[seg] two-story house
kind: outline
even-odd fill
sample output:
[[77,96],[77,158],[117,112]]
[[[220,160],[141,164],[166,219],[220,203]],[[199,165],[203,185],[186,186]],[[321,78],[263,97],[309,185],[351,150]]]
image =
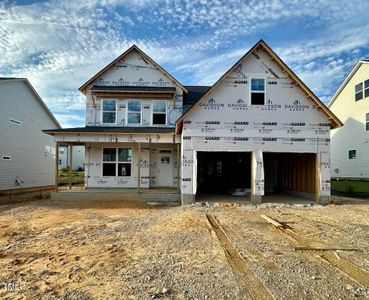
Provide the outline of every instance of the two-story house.
[[331,172],[333,178],[350,179],[358,180],[359,179],[369,179],[369,60],[359,60],[338,89],[329,103],[328,106],[340,119],[344,123],[343,127],[331,131],[331,143],[332,141],[331,154],[332,165]]
[[61,127],[44,102],[28,80],[25,78],[18,78],[0,77],[0,193],[29,191],[43,189],[54,189],[56,182],[55,173],[56,165],[55,156],[56,158],[55,145],[53,138],[42,133],[43,128],[58,129]]
[[131,188],[146,189],[158,187],[178,187],[184,204],[193,202],[198,193],[229,193],[240,191],[250,191],[252,200],[257,204],[265,193],[290,193],[315,198],[321,202],[326,202],[330,195],[330,129],[341,126],[341,122],[281,60],[264,41],[260,41],[253,47],[211,87],[184,86],[137,47],[133,46],[79,88],[86,96],[86,127],[44,131],[55,136],[56,142],[82,144],[86,146],[86,188]]

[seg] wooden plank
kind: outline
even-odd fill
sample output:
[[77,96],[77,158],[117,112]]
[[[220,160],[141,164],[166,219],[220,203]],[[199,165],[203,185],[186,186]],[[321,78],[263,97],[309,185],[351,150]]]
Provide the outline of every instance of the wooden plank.
[[269,223],[276,227],[277,228],[283,228],[283,224],[282,224],[267,216],[263,214],[261,214],[260,217],[264,219]]
[[361,252],[362,250],[355,248],[336,247],[315,247],[303,246],[299,246],[294,248],[297,251],[334,251],[338,250],[341,251],[348,251],[357,252]]
[[[337,257],[337,253],[329,252],[329,250],[321,252],[316,250],[307,251],[315,257],[317,257],[324,261],[328,262],[332,266],[338,269],[340,272],[356,282],[364,286],[365,287],[369,288],[369,273],[359,268],[343,258]],[[309,245],[309,241],[303,238],[300,234],[289,227],[284,226],[277,221],[265,215],[259,215],[269,223],[288,235],[298,242],[302,247],[313,248]]]
[[231,242],[228,236],[222,226],[215,217],[215,216],[211,214],[206,215],[209,223],[217,236],[229,264],[231,266],[232,270],[235,275],[241,292],[244,299],[250,299],[254,300],[263,299],[267,300],[270,299],[274,299],[274,298],[270,291],[260,279],[255,272],[252,271],[249,261],[240,254],[235,246]]

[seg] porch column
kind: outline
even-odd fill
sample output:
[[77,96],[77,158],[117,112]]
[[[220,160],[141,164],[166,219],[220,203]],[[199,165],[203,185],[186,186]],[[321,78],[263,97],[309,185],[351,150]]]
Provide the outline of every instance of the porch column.
[[316,202],[320,204],[325,205],[329,203],[331,194],[331,188],[330,165],[330,159],[328,151],[322,152],[317,152],[316,159]]
[[252,172],[251,175],[251,201],[253,205],[260,204],[262,201],[262,197],[264,194],[264,173],[263,158],[263,154],[261,150],[257,150],[252,152],[251,165]]
[[59,165],[59,142],[56,142],[56,148],[55,146],[56,151],[55,162],[55,178],[56,192],[58,192],[58,179],[59,171],[58,173]]
[[138,146],[138,154],[137,158],[138,160],[137,167],[138,165],[137,174],[137,181],[138,193],[140,193],[140,189],[141,185],[140,179],[141,171],[140,173],[141,169],[140,171],[141,165],[140,161],[141,157],[140,159],[141,153],[141,145],[139,141]]
[[71,145],[68,145],[69,165],[69,189],[72,189],[72,165],[73,161],[72,157],[73,145],[69,144]]
[[186,205],[191,204],[195,202],[195,196],[196,192],[195,188],[196,184],[196,173],[195,169],[197,168],[196,155],[196,151],[190,150],[182,150],[181,157],[181,199],[182,205]]
[[180,189],[180,171],[181,167],[180,154],[180,144],[177,144],[177,189],[179,193]]

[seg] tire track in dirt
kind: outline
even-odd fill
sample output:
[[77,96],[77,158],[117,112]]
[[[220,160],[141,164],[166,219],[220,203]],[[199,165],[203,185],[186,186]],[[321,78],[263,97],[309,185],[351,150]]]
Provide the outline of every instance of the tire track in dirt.
[[218,238],[223,249],[228,262],[230,265],[235,275],[241,292],[243,297],[247,299],[263,299],[267,300],[270,299],[274,299],[272,294],[260,279],[251,269],[248,262],[246,261],[232,244],[226,234],[224,230],[217,220],[215,216],[211,214],[206,214],[207,219],[212,228],[215,232]]

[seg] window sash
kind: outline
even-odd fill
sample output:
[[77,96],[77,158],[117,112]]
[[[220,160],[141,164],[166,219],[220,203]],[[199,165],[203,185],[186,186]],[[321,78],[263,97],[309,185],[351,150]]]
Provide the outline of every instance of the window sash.
[[112,124],[116,123],[117,117],[117,101],[115,100],[102,100],[102,123],[105,124]]
[[[105,177],[132,177],[132,148],[103,148],[102,176]],[[112,170],[111,165],[114,165],[114,176]],[[112,175],[103,175],[105,174],[110,171]]]
[[167,101],[163,100],[155,100],[157,101],[153,101],[153,112],[156,113],[166,113],[167,109]]
[[261,93],[265,92],[265,79],[263,78],[252,78],[251,81],[251,92],[257,92]]
[[138,100],[130,100],[129,102],[128,100],[127,117],[127,124],[141,124],[142,118],[142,102]]

